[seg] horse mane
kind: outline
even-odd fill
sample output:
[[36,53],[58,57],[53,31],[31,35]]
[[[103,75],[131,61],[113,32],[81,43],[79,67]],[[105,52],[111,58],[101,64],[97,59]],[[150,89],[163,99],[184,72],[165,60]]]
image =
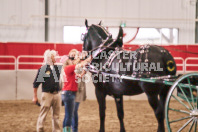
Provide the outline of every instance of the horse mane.
[[91,28],[92,26],[100,36],[104,39],[105,39],[109,36],[109,32],[103,27],[99,25],[92,24]]

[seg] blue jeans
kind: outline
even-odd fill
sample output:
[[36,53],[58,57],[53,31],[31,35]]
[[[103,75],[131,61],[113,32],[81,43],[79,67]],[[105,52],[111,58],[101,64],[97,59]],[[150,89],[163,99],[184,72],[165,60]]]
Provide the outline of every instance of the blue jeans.
[[78,132],[78,110],[80,102],[75,102],[74,115],[72,119],[72,131],[74,132]]
[[64,101],[65,109],[65,117],[63,123],[63,128],[66,127],[71,127],[72,121],[73,116],[74,112],[75,98],[76,92],[68,91],[64,91],[64,94],[60,95],[62,96],[63,103]]

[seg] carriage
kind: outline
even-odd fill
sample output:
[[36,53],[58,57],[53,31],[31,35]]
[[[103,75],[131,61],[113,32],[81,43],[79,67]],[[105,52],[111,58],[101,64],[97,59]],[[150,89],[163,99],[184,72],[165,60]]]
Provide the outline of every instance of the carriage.
[[[125,59],[122,47],[122,40],[123,32],[121,26],[118,36],[116,40],[112,40],[108,32],[101,26],[96,25],[88,26],[87,19],[85,22],[88,31],[89,32],[82,37],[84,42],[83,46],[83,50],[88,51],[92,53],[93,58],[91,62],[87,67],[92,74],[97,75],[101,74],[104,78],[106,77],[111,78],[109,82],[105,82],[105,79],[101,82],[94,83],[96,90],[96,96],[99,104],[100,116],[100,132],[104,132],[105,108],[105,99],[106,95],[112,95],[115,99],[118,115],[120,122],[120,132],[125,132],[124,124],[123,120],[124,116],[123,105],[123,95],[137,95],[145,92],[148,98],[149,103],[153,109],[158,122],[158,132],[165,132],[164,121],[164,117],[166,118],[166,122],[167,128],[169,132],[173,131],[190,131],[188,132],[195,131],[194,132],[198,131],[197,122],[198,124],[198,73],[190,73],[182,75],[176,75],[176,64],[173,58],[167,50],[159,46],[152,46],[146,45],[141,47],[137,50],[136,59]],[[150,64],[153,62],[159,62],[164,70],[160,71],[153,69],[150,71],[142,71],[139,69],[136,71],[135,67],[140,63],[146,63]],[[132,64],[129,71],[121,71],[119,66],[112,71],[113,64],[120,64],[121,62],[125,64],[128,62],[132,62]],[[107,58],[103,59],[96,60],[95,58],[102,55],[100,54],[104,51],[107,52],[112,51]],[[92,63],[102,63],[98,70]],[[118,59],[115,58],[119,55],[122,57]],[[110,71],[106,70],[106,69],[110,68]],[[120,83],[120,79],[124,81]],[[126,53],[129,55],[130,51]],[[98,76],[96,79],[100,79]]]
[[[176,76],[167,76],[152,78],[136,78],[124,76],[121,76],[121,78],[125,79],[141,81],[152,83],[162,83],[166,85],[170,85],[171,87],[170,89],[166,100],[165,115],[166,120],[167,128],[169,132],[173,131],[177,131],[179,132],[184,130],[184,128],[186,132],[187,128],[189,132],[193,131],[194,130],[195,132],[198,131],[197,125],[198,119],[198,73],[194,72],[195,73],[191,73],[185,74],[181,76],[180,75]],[[175,108],[174,105],[176,102],[180,104],[179,108]],[[172,114],[177,114],[176,116],[172,117],[170,117],[174,115]],[[172,124],[176,124],[177,125],[172,125]],[[173,104],[170,103],[174,102],[173,103]]]

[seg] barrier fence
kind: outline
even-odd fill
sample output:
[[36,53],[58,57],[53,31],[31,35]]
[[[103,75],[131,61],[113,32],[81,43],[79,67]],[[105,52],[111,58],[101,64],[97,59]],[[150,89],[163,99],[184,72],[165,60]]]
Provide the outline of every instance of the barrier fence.
[[[15,79],[14,80],[16,79],[15,86],[16,87],[12,88],[15,92],[16,96],[15,95],[15,99],[19,99],[21,98],[16,95],[22,96],[20,95],[22,94],[28,91],[26,91],[21,90],[21,87],[30,87],[29,84],[33,82],[32,78],[35,76],[33,75],[37,72],[34,70],[37,70],[43,63],[43,56],[22,55],[21,55],[16,58],[15,56],[0,56],[0,66],[5,66],[5,67],[0,69],[2,72],[7,70],[12,71],[11,74],[15,73],[14,74]],[[178,69],[177,72],[182,73],[193,72],[198,71],[198,57],[189,57],[185,59],[184,59],[181,57],[174,57]],[[4,86],[8,85],[5,82],[1,81],[0,86],[4,87]],[[6,69],[7,66],[11,66],[10,65],[14,66],[14,68],[8,68]],[[29,71],[31,75],[25,75],[27,72],[25,71]],[[0,75],[1,77],[2,79],[6,73],[5,71],[4,74]],[[20,93],[19,95],[18,91],[20,91]],[[28,79],[26,80],[22,81],[24,80],[23,79]],[[56,63],[59,64],[61,63]],[[31,72],[34,71],[35,71],[35,72]],[[27,84],[22,84],[25,83]],[[25,77],[27,76],[27,78]],[[12,86],[14,86],[13,84]],[[13,61],[10,61],[11,60]],[[13,83],[13,80],[12,81]],[[22,93],[21,92],[22,91]]]
[[[33,60],[38,59],[42,59],[43,61],[43,56],[37,56],[25,55],[21,55],[17,57],[16,66],[17,64],[16,68],[18,72],[18,70],[23,70],[21,69],[25,70],[29,70],[29,68],[19,68],[20,65],[31,65],[32,66],[37,65],[39,67],[43,64],[42,60],[41,62],[37,62],[36,60],[36,62],[32,61],[32,62],[26,60],[26,61],[23,60],[21,63],[20,60],[24,59],[29,59],[27,60],[31,59],[35,59]],[[39,69],[34,67],[33,69],[36,68],[34,69]]]
[[185,72],[194,72],[198,71],[197,68],[198,70],[198,58],[194,57],[189,57],[185,59]]
[[176,60],[177,72],[185,73],[185,67],[184,69],[185,65],[185,62],[183,58],[181,57],[174,57],[175,62]]
[[[1,59],[3,59],[5,60],[3,61],[5,62],[0,62],[0,65],[3,66],[13,65],[14,66],[14,70],[18,69],[15,67],[17,66],[16,63],[16,57],[14,56],[0,56]],[[13,59],[15,61],[11,62],[10,62],[10,59]],[[9,59],[9,62],[7,62],[7,60],[4,59],[7,59]]]
[[[10,58],[14,60],[14,62],[0,62],[0,65],[14,65],[14,70],[18,71],[19,70],[27,70],[38,69],[43,63],[43,56],[39,56],[25,55],[21,55],[16,58],[15,56],[0,56],[0,58],[9,59],[11,59]],[[181,57],[174,57],[175,62],[176,60],[176,65],[178,68],[178,70],[176,71],[182,72],[182,73],[198,71],[198,57],[188,57],[185,59],[184,59]],[[25,68],[21,66],[23,65],[32,66],[31,68]],[[61,64],[59,61],[55,64],[59,64],[59,65]],[[196,67],[195,71],[194,69],[193,71],[192,67]],[[38,67],[33,67],[35,65]],[[61,57],[60,55],[59,59]],[[0,69],[0,70],[4,70],[2,69]],[[25,59],[27,60],[24,60]]]

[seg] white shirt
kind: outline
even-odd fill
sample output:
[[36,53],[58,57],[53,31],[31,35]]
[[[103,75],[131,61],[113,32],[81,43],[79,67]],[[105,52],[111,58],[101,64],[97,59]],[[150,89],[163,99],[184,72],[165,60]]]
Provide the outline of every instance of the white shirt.
[[53,70],[54,66],[52,65],[50,65],[51,70]]

